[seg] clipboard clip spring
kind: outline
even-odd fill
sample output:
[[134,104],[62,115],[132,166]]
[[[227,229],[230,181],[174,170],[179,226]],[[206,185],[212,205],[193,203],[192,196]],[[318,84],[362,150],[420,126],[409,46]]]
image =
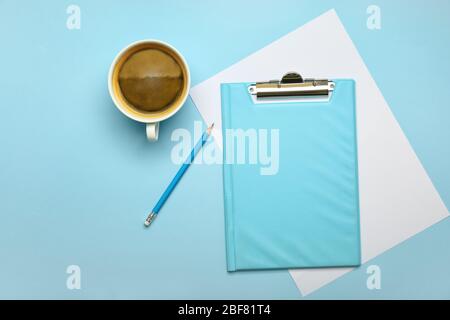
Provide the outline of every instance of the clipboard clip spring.
[[304,96],[329,96],[335,87],[335,83],[333,81],[326,79],[303,79],[301,75],[295,72],[289,72],[283,76],[281,80],[273,80],[265,82],[257,82],[249,86],[248,90],[251,95],[256,95],[257,98],[272,97]]

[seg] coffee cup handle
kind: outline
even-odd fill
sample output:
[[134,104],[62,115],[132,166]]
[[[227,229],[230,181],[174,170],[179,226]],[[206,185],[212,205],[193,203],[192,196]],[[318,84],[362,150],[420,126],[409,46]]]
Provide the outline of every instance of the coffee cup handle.
[[156,123],[147,123],[146,126],[146,131],[147,139],[152,142],[154,142],[158,140],[159,130],[159,122],[154,122]]

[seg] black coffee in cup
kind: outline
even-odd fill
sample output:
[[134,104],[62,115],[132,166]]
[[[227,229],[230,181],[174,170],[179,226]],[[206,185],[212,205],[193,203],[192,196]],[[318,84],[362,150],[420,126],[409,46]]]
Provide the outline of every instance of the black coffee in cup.
[[133,106],[141,111],[148,112],[159,111],[168,107],[173,103],[183,90],[184,82],[183,70],[179,64],[171,55],[166,52],[156,48],[150,48],[138,51],[129,56],[122,66],[119,72],[119,85],[124,98]]

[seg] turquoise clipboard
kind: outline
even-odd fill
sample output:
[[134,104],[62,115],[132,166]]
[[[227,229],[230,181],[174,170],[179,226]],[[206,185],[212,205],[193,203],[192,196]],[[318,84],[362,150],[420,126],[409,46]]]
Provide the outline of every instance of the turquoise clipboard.
[[[230,83],[221,85],[223,141],[223,173],[227,267],[228,271],[246,270],[356,266],[361,264],[360,246],[358,178],[355,101],[355,81],[348,79],[333,80],[333,92],[327,101],[278,101],[267,103],[257,101],[249,93],[250,83]],[[237,140],[233,133],[237,130],[241,132],[266,132],[269,137],[278,130],[278,170],[273,174],[261,175],[262,163],[238,163],[231,161],[230,153],[237,153],[238,143],[231,143],[230,139]],[[268,138],[268,143],[277,143]],[[277,150],[269,145],[268,150]]]

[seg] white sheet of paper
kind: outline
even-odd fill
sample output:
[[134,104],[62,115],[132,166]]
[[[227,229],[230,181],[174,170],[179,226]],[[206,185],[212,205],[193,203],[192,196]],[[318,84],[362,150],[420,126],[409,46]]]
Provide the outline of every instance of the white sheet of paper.
[[[214,133],[217,143],[222,147],[221,130],[221,114],[220,83],[233,82],[249,82],[278,79],[288,71],[299,71],[304,77],[325,78],[353,78],[356,82],[357,117],[360,194],[360,212],[362,259],[364,263],[439,221],[449,215],[448,211],[400,127],[335,11],[330,10],[305,25],[290,33],[205,81],[192,88],[191,95],[199,111],[207,124],[214,122],[216,126]],[[291,275],[302,294],[307,295],[352,270],[354,268],[324,268],[322,269],[300,269],[290,270]]]

